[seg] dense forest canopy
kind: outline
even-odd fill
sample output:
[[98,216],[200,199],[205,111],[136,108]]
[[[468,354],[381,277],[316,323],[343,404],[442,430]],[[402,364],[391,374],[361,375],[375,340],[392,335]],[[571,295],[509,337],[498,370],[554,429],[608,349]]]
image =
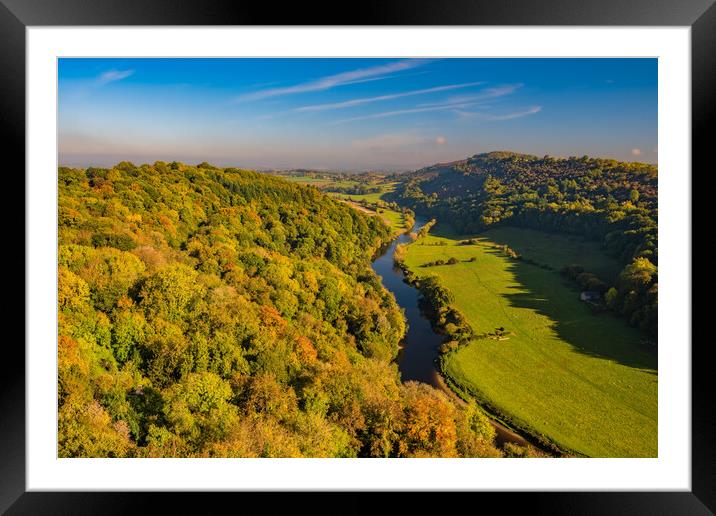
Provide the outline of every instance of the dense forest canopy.
[[406,326],[401,311],[369,266],[371,255],[390,238],[391,230],[377,217],[369,217],[323,194],[317,189],[251,171],[160,162],[139,167],[125,161],[111,168],[59,169],[58,324],[59,455],[63,457],[304,456],[344,457],[365,456],[495,456],[492,427],[475,405],[460,406],[426,384],[401,384],[394,360]]
[[657,206],[658,175],[656,166],[642,163],[630,163],[584,157],[556,158],[548,156],[541,157],[507,152],[493,152],[476,155],[464,160],[431,166],[406,175],[403,181],[386,198],[409,207],[419,214],[430,216],[449,224],[461,234],[474,234],[495,225],[510,225],[579,235],[602,242],[605,251],[621,260],[625,267],[618,278],[597,278],[577,264],[564,273],[575,278],[585,289],[603,291],[607,306],[629,318],[630,322],[655,336],[657,332],[658,253]]

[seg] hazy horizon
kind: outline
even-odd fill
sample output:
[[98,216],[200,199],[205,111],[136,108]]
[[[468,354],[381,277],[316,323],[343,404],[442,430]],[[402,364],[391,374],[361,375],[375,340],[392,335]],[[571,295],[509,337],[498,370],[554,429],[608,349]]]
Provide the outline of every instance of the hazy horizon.
[[157,161],[178,161],[271,170],[305,169],[354,171],[367,170],[402,171],[463,159],[478,153],[502,150],[536,155],[604,157],[626,161],[657,163],[657,59],[306,59],[212,59],[99,59],[61,58],[58,65],[59,165],[75,167],[110,166],[119,162],[150,163]]
[[[466,159],[478,154],[494,152],[512,152],[518,154],[534,155],[540,157],[546,155],[555,158],[581,157],[582,155],[561,156],[548,153],[535,153],[523,152],[511,149],[491,149],[459,156],[453,159],[431,161],[410,167],[377,166],[363,167],[322,167],[298,165],[280,166],[250,165],[232,161],[218,161],[210,159],[176,159],[171,157],[156,159],[145,159],[140,156],[135,159],[125,156],[118,156],[114,158],[110,156],[104,156],[94,159],[85,157],[69,158],[65,161],[59,161],[57,166],[73,168],[88,168],[92,167],[109,168],[123,162],[130,162],[137,166],[146,165],[152,165],[157,162],[170,163],[174,161],[188,165],[197,165],[205,162],[220,168],[235,168],[267,172],[286,172],[296,170],[304,170],[318,172],[331,172],[350,173],[373,172],[398,173],[410,172],[438,164],[448,163]],[[656,159],[650,161],[642,159],[620,159],[610,156],[588,155],[592,158],[607,159],[613,159],[626,162],[643,163],[657,165]]]

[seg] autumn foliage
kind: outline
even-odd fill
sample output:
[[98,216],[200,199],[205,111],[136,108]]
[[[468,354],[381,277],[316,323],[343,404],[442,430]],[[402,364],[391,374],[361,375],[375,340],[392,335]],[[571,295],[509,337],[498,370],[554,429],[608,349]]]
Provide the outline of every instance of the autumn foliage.
[[426,385],[401,384],[394,360],[406,326],[401,311],[370,268],[371,253],[390,238],[390,231],[378,217],[368,217],[310,187],[250,171],[159,162],[139,167],[125,161],[109,169],[59,169],[58,327],[58,444],[61,457],[241,457],[494,456],[490,426],[469,423],[485,416],[459,405]]

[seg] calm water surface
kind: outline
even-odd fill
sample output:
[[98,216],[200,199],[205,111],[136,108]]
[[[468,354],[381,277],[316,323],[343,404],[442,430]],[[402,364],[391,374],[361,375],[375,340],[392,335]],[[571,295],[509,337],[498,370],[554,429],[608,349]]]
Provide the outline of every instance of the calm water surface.
[[[401,344],[401,349],[398,356],[398,366],[403,382],[412,380],[424,382],[442,390],[447,390],[436,369],[436,362],[443,337],[434,332],[428,319],[421,313],[418,303],[420,295],[417,289],[404,282],[405,275],[401,269],[395,266],[393,256],[396,245],[411,241],[407,233],[396,238],[372,264],[372,268],[381,278],[385,288],[393,293],[399,306],[404,309],[408,330]],[[496,431],[496,444],[501,447],[508,441],[525,446],[527,442],[523,437],[495,421],[490,420]],[[417,216],[411,231],[416,231],[426,223],[427,219]]]
[[[399,306],[403,308],[408,325],[408,330],[401,345],[401,349],[398,358],[398,364],[401,375],[403,381],[413,380],[421,381],[439,388],[439,379],[435,364],[443,338],[432,330],[430,322],[420,311],[418,301],[420,295],[417,289],[404,282],[405,277],[403,271],[394,265],[393,255],[397,245],[410,241],[407,233],[397,237],[387,249],[372,264],[373,270],[382,278],[382,282],[385,288],[393,293]],[[424,218],[416,217],[412,231],[416,231],[428,221]]]

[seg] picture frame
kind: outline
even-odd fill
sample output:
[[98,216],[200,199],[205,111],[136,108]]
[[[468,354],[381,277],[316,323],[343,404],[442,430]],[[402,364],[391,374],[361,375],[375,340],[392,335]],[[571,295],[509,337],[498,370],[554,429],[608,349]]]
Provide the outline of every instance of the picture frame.
[[[609,25],[630,26],[691,26],[692,102],[692,168],[705,168],[708,145],[707,127],[713,120],[716,85],[716,69],[713,52],[716,47],[716,8],[711,0],[693,0],[678,2],[674,0],[615,2],[552,0],[535,3],[524,0],[502,4],[480,0],[456,0],[445,6],[437,3],[395,1],[366,4],[346,18],[333,11],[321,11],[320,7],[295,4],[279,9],[253,4],[185,2],[178,6],[169,0],[155,0],[151,2],[99,0],[90,3],[79,0],[0,0],[0,58],[5,77],[0,83],[0,109],[4,122],[1,130],[16,182],[13,192],[25,191],[21,170],[25,170],[25,32],[27,27],[37,26],[138,25],[144,26],[189,25],[293,25],[300,21],[307,25],[341,25],[542,26],[546,25],[593,26]],[[515,498],[535,512],[604,514],[614,512],[661,514],[708,514],[716,512],[716,447],[713,440],[716,430],[707,381],[709,376],[708,344],[692,345],[692,490],[687,492],[555,493],[523,493]],[[13,514],[35,514],[76,512],[99,513],[126,513],[148,504],[147,498],[161,497],[161,503],[177,503],[187,513],[193,503],[204,503],[187,495],[107,493],[26,492],[25,415],[25,354],[15,340],[8,340],[0,406],[0,510]],[[345,507],[369,509],[375,495],[353,493]],[[400,501],[403,510],[412,504],[425,508],[423,496]],[[25,239],[23,225],[13,224],[19,238]],[[481,498],[496,498],[500,493],[480,493]],[[24,250],[14,256],[14,260],[25,262]],[[235,496],[223,493],[222,498]]]

